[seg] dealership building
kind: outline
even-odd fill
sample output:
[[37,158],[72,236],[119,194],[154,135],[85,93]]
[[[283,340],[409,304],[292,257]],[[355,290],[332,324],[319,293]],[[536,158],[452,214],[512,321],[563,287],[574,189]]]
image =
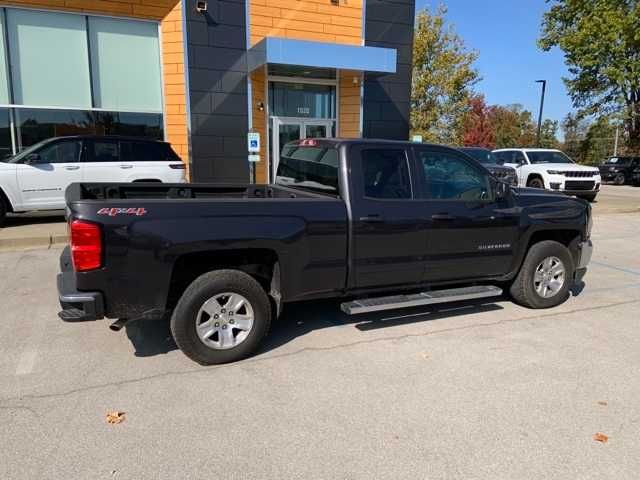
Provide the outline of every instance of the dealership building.
[[[0,155],[12,154],[49,137],[80,134],[131,135],[167,140],[188,165],[193,182],[267,182],[273,178],[281,149],[286,142],[303,138],[336,137],[408,139],[412,52],[415,0],[16,0],[0,3]],[[257,134],[259,151],[249,157],[248,133]]]

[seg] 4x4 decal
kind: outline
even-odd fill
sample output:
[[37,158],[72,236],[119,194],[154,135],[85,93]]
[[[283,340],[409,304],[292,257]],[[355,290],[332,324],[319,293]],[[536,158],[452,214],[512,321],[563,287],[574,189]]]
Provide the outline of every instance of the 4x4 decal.
[[147,214],[147,209],[140,207],[138,208],[104,208],[100,209],[97,213],[99,215],[106,215],[112,217],[119,215],[128,215],[143,216]]

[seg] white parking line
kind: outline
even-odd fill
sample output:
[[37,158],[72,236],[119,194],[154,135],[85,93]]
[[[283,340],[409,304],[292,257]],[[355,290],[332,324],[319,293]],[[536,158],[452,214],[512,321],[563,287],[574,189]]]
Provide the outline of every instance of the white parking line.
[[23,351],[19,358],[15,373],[16,376],[29,374],[33,371],[37,357],[38,351],[35,349],[28,349]]

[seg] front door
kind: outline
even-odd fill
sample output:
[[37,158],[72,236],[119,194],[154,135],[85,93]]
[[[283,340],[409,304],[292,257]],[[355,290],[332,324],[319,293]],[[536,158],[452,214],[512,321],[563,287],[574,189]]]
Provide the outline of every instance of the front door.
[[419,181],[420,210],[425,223],[426,237],[425,283],[504,275],[510,271],[515,253],[520,215],[510,198],[496,199],[490,174],[462,156],[437,147],[414,147]]
[[410,151],[402,145],[372,145],[368,146],[353,146],[348,154],[352,171],[351,178],[353,237],[353,274],[350,280],[350,288],[366,289],[377,287],[394,288],[420,283],[423,276],[426,235],[420,210],[420,201],[415,197],[416,186],[410,160]]
[[289,142],[307,138],[329,138],[333,136],[333,120],[311,119],[305,119],[286,117],[272,117],[272,134],[271,143],[273,147],[272,154],[272,178],[275,178],[280,157],[283,147]]
[[23,209],[60,209],[65,207],[64,197],[67,186],[72,183],[82,181],[82,168],[83,142],[77,139],[67,139],[47,144],[28,157],[29,163],[18,163],[17,168],[17,178],[22,199]]

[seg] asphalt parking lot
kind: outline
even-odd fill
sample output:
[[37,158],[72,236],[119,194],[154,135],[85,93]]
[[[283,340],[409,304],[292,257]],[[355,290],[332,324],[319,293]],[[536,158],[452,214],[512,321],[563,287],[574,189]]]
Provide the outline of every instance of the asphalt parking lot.
[[[107,321],[67,324],[58,320],[55,280],[59,247],[0,253],[0,425],[0,478],[157,479],[193,478],[318,479],[426,478],[523,479],[636,479],[640,470],[640,284],[640,213],[609,213],[627,198],[610,207],[605,197],[595,207],[594,256],[588,275],[567,303],[553,310],[535,311],[517,307],[504,298],[495,303],[463,303],[436,310],[399,311],[351,318],[340,314],[335,301],[292,305],[274,328],[265,348],[257,356],[237,364],[204,368],[191,363],[174,346],[165,322],[135,322],[119,333],[110,332]],[[623,187],[610,196],[627,196],[640,207],[640,188]],[[122,424],[107,425],[104,415],[116,409],[127,414]],[[592,440],[598,431],[610,437],[606,444]]]

